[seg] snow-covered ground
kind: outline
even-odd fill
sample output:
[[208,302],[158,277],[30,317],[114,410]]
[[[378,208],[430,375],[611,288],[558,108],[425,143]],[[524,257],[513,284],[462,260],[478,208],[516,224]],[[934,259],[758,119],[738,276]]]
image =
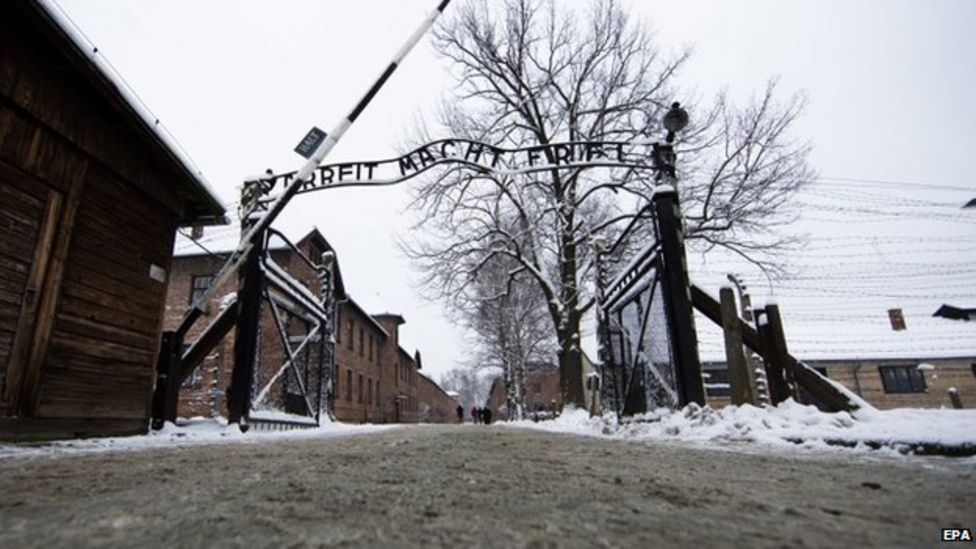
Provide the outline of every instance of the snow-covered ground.
[[920,409],[901,409],[882,411],[871,409],[859,411],[853,415],[845,412],[828,413],[788,400],[778,406],[765,409],[747,405],[715,409],[693,405],[676,411],[662,409],[635,417],[619,425],[612,416],[592,417],[584,410],[569,410],[554,420],[535,423],[530,421],[511,422],[506,425],[556,432],[623,440],[640,441],[676,440],[694,442],[752,442],[785,447],[823,448],[829,444],[840,444],[865,451],[880,447],[911,453],[917,445],[940,446],[947,449],[976,448],[976,410]]
[[357,425],[329,422],[315,428],[271,431],[253,429],[243,434],[237,425],[227,425],[226,421],[200,418],[179,421],[179,425],[168,423],[160,431],[152,431],[148,434],[132,436],[65,440],[29,445],[0,444],[0,459],[15,457],[39,457],[126,451],[136,451],[211,444],[241,444],[264,443],[275,440],[316,439],[378,432],[399,427],[395,425]]

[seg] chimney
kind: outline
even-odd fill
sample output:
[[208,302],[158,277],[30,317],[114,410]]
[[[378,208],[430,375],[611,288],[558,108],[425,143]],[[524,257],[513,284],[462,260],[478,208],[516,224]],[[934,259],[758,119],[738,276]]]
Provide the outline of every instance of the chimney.
[[191,239],[197,240],[203,237],[204,233],[204,226],[200,224],[193,224],[191,230]]

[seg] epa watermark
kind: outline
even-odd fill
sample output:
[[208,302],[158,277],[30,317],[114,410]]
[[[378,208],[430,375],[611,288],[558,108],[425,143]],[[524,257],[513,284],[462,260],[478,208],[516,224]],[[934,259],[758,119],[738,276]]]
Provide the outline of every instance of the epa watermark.
[[943,528],[941,531],[941,541],[946,542],[973,542],[974,538],[971,529],[967,528]]

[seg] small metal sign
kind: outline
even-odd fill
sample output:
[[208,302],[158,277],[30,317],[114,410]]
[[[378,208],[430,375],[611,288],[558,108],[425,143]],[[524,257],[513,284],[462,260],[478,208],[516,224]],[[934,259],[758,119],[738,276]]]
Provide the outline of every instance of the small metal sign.
[[906,330],[906,324],[903,313],[902,309],[897,308],[895,309],[888,309],[888,314],[892,330],[899,331]]
[[294,150],[296,152],[306,159],[310,158],[314,153],[317,148],[321,145],[327,136],[326,132],[317,127],[313,127],[306,135]]

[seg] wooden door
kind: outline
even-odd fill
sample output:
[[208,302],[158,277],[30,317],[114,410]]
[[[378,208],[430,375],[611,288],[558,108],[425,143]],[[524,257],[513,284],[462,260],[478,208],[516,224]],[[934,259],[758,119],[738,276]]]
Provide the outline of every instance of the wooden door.
[[10,415],[23,390],[24,376],[37,321],[42,290],[49,267],[52,248],[64,198],[61,193],[0,163],[0,256],[0,413]]

